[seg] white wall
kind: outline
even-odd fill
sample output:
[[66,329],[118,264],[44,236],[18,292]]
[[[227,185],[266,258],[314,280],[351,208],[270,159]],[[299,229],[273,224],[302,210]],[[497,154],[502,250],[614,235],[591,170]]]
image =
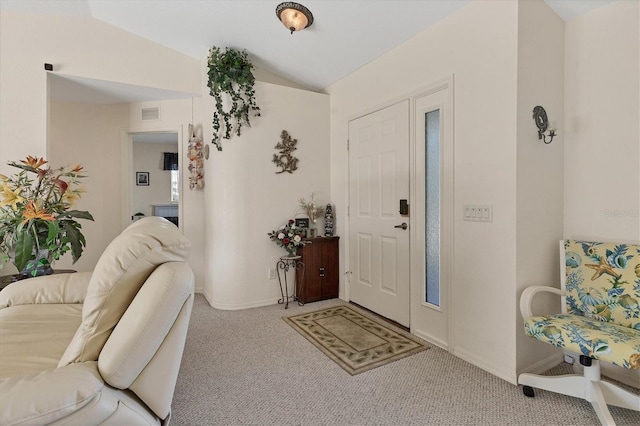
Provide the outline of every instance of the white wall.
[[44,69],[44,62],[54,64],[54,71],[72,75],[198,94],[200,93],[200,62],[170,49],[92,18],[14,13],[4,11],[0,16],[0,120],[0,173],[7,172],[6,159],[20,159],[28,155],[47,156],[47,109],[48,105],[47,84],[47,73]]
[[[455,172],[453,282],[450,348],[454,353],[508,380],[515,380],[515,365],[516,185],[517,49],[518,4],[514,2],[473,2],[434,26],[330,87],[331,107],[331,191],[337,206],[337,229],[344,230],[347,223],[346,211],[348,174],[346,145],[348,120],[453,74],[454,78],[454,116]],[[463,204],[493,204],[494,223],[463,222]],[[346,238],[341,238],[341,270],[346,270]],[[341,284],[341,294],[345,288],[344,280]]]
[[[454,74],[455,106],[455,218],[453,352],[510,381],[535,357],[521,354],[530,348],[521,335],[516,300],[523,285],[550,277],[557,264],[551,240],[558,231],[557,214],[564,218],[565,237],[640,241],[640,104],[640,13],[638,2],[619,1],[565,24],[564,105],[558,64],[545,69],[542,64],[561,56],[559,23],[540,2],[511,2],[477,1],[449,16],[445,20],[330,87],[329,96],[260,82],[255,90],[263,113],[241,137],[224,142],[224,152],[215,152],[206,163],[204,191],[189,191],[183,186],[185,218],[182,231],[193,242],[190,263],[196,274],[197,286],[214,306],[229,309],[272,303],[280,296],[276,281],[267,279],[267,272],[282,252],[265,235],[294,214],[298,199],[316,190],[321,201],[336,204],[338,233],[341,237],[341,273],[346,267],[347,121],[449,75]],[[76,268],[86,271],[97,258],[96,246],[108,242],[124,216],[121,194],[110,178],[122,170],[101,170],[104,163],[123,155],[122,132],[181,129],[186,150],[186,125],[194,120],[203,126],[205,143],[210,140],[213,101],[206,93],[206,60],[197,61],[93,19],[1,13],[0,22],[0,173],[6,173],[5,160],[48,154],[52,162],[82,162],[90,173],[88,193],[78,206],[101,218],[84,226],[90,246]],[[121,109],[68,111],[67,119],[96,116],[79,125],[78,139],[59,149],[54,141],[47,147],[47,80],[43,62],[53,63],[56,72],[206,95],[201,99],[167,102],[166,122],[141,123],[138,110],[143,104],[130,106],[116,146],[92,138],[99,150],[81,136],[102,125],[100,119],[121,120]],[[299,141],[300,169],[292,175],[276,175],[271,158],[283,128]],[[540,103],[561,126],[558,138],[548,147],[538,142],[529,110]],[[462,204],[493,204],[495,222],[487,224],[462,221]],[[563,153],[564,191],[554,185]],[[534,271],[525,265],[530,254],[541,266]],[[543,37],[545,48],[535,49],[536,37]],[[52,126],[52,132],[64,139],[68,133]],[[545,209],[538,217],[532,208],[543,203]],[[564,214],[556,200],[564,192]],[[341,282],[341,295],[345,295],[345,282]]]
[[618,1],[566,23],[565,94],[566,127],[565,146],[565,200],[564,233],[566,238],[606,241],[640,242],[640,78],[640,3],[636,1]]
[[[90,270],[105,247],[127,222],[132,213],[126,206],[128,184],[134,177],[121,168],[131,157],[131,146],[127,144],[127,132],[179,130],[182,136],[182,231],[193,242],[189,262],[196,276],[196,291],[205,291],[212,302],[230,308],[275,302],[279,293],[276,281],[267,279],[268,268],[274,266],[280,252],[265,234],[293,215],[300,197],[309,197],[314,190],[321,202],[330,202],[329,171],[328,96],[264,83],[257,84],[258,101],[263,111],[263,120],[254,120],[254,127],[245,131],[242,138],[234,138],[222,153],[214,152],[205,167],[205,190],[189,190],[187,182],[187,124],[195,121],[204,131],[205,143],[210,140],[213,103],[206,87],[206,58],[198,61],[91,18],[48,16],[1,13],[0,18],[0,143],[1,173],[6,159],[18,159],[30,155],[48,156],[54,162],[70,160],[84,164],[90,174],[87,184],[87,193],[78,207],[92,211],[97,222],[82,225],[89,244],[82,258],[73,267],[78,270]],[[67,111],[55,111],[55,138],[47,146],[47,74],[43,68],[44,62],[53,63],[53,72],[203,95],[202,99],[129,104],[128,113],[119,107],[70,106]],[[276,168],[271,159],[283,128],[299,141],[300,169],[293,175],[275,175]],[[162,107],[159,121],[143,122],[140,118],[140,108],[158,106]],[[63,259],[57,266],[65,268],[71,259]],[[229,224],[237,225],[238,233],[231,232]],[[209,194],[209,204],[204,208],[205,193]],[[227,263],[224,257],[230,255],[237,259]],[[204,277],[205,262],[207,266],[207,288]],[[204,238],[210,242],[205,251]]]
[[[243,128],[242,136],[223,141],[223,151],[211,150],[210,159],[205,162],[206,185],[204,210],[205,260],[204,268],[205,282],[204,294],[213,307],[224,309],[237,309],[276,303],[280,295],[278,281],[268,279],[268,271],[285,252],[268,239],[267,233],[276,229],[294,216],[300,197],[309,198],[312,191],[316,192],[316,199],[324,203],[332,202],[329,185],[329,101],[327,95],[257,81],[255,90],[262,117],[251,118],[251,128]],[[280,169],[271,161],[282,130],[287,130],[291,137],[298,140],[297,150],[292,154],[299,159],[298,169],[292,173],[275,174]],[[209,124],[213,112],[214,100],[206,94],[201,121]],[[204,126],[204,140],[209,143],[212,133],[212,126]]]
[[[133,172],[149,172],[149,186],[139,186],[131,181],[132,195],[132,210],[133,214],[141,212],[148,216],[153,214],[153,205],[162,204],[171,204],[171,171],[163,170],[163,153],[168,152],[177,152],[179,147],[174,143],[158,143],[136,142],[133,145]],[[185,177],[189,175],[185,172]]]
[[[565,140],[565,196],[564,237],[600,241],[625,241],[632,243],[640,243],[640,3],[636,1],[618,1],[566,23],[565,94],[566,133]],[[631,371],[609,365],[603,365],[603,374],[631,383],[640,382],[640,371]]]
[[[148,157],[149,167],[138,171],[148,171],[152,173],[150,187],[136,187],[134,183],[136,169],[127,165],[133,162],[133,145],[129,139],[128,132],[161,131],[174,131],[183,136],[182,149],[180,153],[182,214],[180,227],[192,245],[189,263],[196,277],[196,289],[202,289],[204,281],[202,277],[203,237],[202,231],[203,211],[203,191],[188,189],[187,128],[192,116],[192,102],[191,99],[111,105],[96,105],[67,102],[52,102],[50,110],[51,122],[50,140],[51,162],[55,165],[82,163],[88,176],[86,180],[86,192],[77,207],[92,213],[96,222],[83,221],[83,230],[88,245],[78,263],[72,265],[70,256],[66,256],[54,265],[58,268],[71,268],[81,271],[91,271],[106,246],[131,222],[131,216],[139,210],[133,200],[142,201],[145,206],[162,199],[144,199],[132,193],[132,188],[152,189],[157,187],[159,176],[170,173],[159,169],[160,152],[166,150],[160,146],[152,157]],[[158,107],[162,112],[158,120],[142,121],[140,110],[148,107]],[[168,180],[162,193],[168,203]],[[132,199],[132,207],[129,207],[128,199]],[[169,151],[176,150],[174,145]]]
[[120,177],[124,172],[121,165],[121,154],[120,133],[124,123],[128,122],[128,106],[123,104],[111,105],[92,105],[68,102],[52,102],[50,108],[50,135],[49,139],[50,163],[54,167],[66,165],[82,164],[87,178],[83,180],[86,192],[75,207],[80,210],[88,210],[93,216],[95,221],[80,220],[87,245],[78,263],[73,264],[69,253],[53,265],[59,269],[74,269],[80,271],[91,271],[109,242],[122,231],[120,213],[124,201],[121,194]]
[[[97,222],[83,224],[88,246],[80,261],[72,267],[78,270],[91,270],[107,244],[120,232],[129,212],[124,210],[125,191],[122,186],[133,179],[121,170],[121,163],[127,159],[122,136],[128,131],[178,130],[186,135],[186,127],[193,117],[193,108],[199,108],[200,100],[167,101],[159,121],[141,123],[139,107],[158,105],[134,104],[124,111],[117,106],[107,107],[76,106],[56,117],[69,125],[54,124],[54,140],[48,140],[48,79],[42,65],[46,62],[54,64],[54,71],[71,75],[196,94],[201,92],[200,61],[91,18],[6,13],[0,14],[0,149],[0,173],[9,173],[6,161],[32,155],[45,156],[54,163],[81,162],[91,176],[87,180],[87,193],[77,207],[90,210]],[[189,262],[196,275],[196,288],[202,288],[203,224],[202,191],[189,191],[183,186],[183,205],[186,215],[182,229],[193,244]],[[57,266],[62,268],[71,264],[71,259],[63,259]],[[186,155],[182,155],[182,168],[187,168]]]
[[[565,128],[564,121],[564,21],[542,1],[521,1],[518,7],[518,88],[517,141],[517,184],[516,277],[513,331],[516,340],[517,370],[521,371],[541,362],[545,370],[558,363],[561,358],[560,352],[549,345],[542,344],[524,334],[523,325],[518,303],[521,293],[526,287],[534,284],[560,286],[559,277],[558,242],[562,237]],[[549,145],[538,139],[537,128],[532,116],[533,108],[539,105],[544,107],[550,120],[556,121],[559,128],[559,134]],[[536,312],[559,312],[560,306],[559,298],[538,297],[536,301]]]

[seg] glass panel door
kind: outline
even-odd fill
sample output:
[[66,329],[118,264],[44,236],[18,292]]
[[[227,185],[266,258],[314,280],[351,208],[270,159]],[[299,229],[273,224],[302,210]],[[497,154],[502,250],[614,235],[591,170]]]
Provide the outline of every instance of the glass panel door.
[[425,252],[426,302],[436,306],[440,306],[440,109],[425,113],[425,202]]

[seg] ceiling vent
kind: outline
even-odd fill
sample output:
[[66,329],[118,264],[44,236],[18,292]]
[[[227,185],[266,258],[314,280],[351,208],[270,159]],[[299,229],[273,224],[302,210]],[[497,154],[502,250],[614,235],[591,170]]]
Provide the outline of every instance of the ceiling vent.
[[157,120],[159,117],[159,107],[151,107],[149,108],[142,108],[141,111],[141,118],[143,121],[152,120]]

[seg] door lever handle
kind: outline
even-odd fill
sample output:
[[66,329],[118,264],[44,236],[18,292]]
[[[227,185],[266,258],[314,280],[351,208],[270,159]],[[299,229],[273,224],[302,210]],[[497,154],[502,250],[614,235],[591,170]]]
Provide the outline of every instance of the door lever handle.
[[400,228],[404,230],[405,230],[409,227],[408,226],[406,222],[403,222],[402,224],[394,226],[394,228]]

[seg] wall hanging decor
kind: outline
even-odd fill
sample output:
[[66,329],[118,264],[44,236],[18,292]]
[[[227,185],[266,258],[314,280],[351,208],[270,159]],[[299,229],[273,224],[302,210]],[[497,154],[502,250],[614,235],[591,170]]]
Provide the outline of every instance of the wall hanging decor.
[[274,148],[279,150],[279,154],[274,154],[272,160],[281,170],[276,172],[276,174],[287,172],[291,174],[293,171],[297,170],[297,164],[299,160],[290,154],[297,149],[297,139],[292,139],[286,130],[283,130],[281,134],[281,141]]
[[191,190],[195,188],[200,189],[204,188],[204,158],[207,157],[205,154],[206,149],[203,148],[203,142],[201,137],[197,134],[194,125],[190,124],[188,129],[190,137],[188,145],[188,152],[189,164],[188,169],[190,173],[189,180],[189,187]]
[[149,172],[136,172],[136,185],[139,186],[148,186],[150,185],[149,176]]
[[[221,138],[230,139],[233,132],[240,137],[243,125],[250,127],[250,115],[260,116],[260,110],[255,100],[255,92],[254,87],[255,79],[252,73],[253,66],[246,52],[228,48],[224,50],[214,46],[209,49],[208,64],[208,86],[210,90],[210,94],[215,100],[215,109],[213,115],[213,133],[212,142],[216,147],[218,151],[222,151]],[[226,93],[230,98],[230,108],[225,111],[222,93]]]
[[[550,144],[555,136],[557,135],[557,124],[553,121],[549,122],[547,116],[545,109],[541,106],[536,106],[533,110],[533,118],[538,129],[538,139],[543,141],[546,144]],[[550,138],[547,141],[547,136]]]

